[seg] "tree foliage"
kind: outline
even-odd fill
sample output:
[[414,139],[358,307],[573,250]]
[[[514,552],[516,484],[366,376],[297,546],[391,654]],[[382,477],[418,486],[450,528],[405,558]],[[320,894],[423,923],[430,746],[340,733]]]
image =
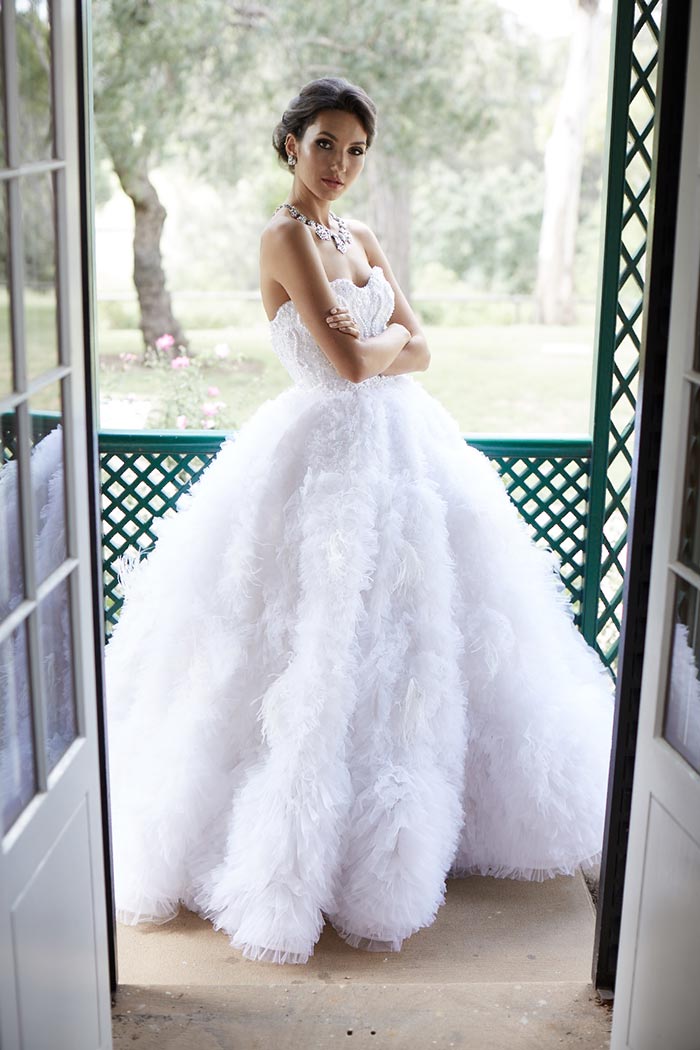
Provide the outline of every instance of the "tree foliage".
[[[376,230],[408,292],[411,274],[435,262],[473,289],[531,292],[534,286],[543,199],[543,155],[565,69],[566,42],[547,43],[518,27],[495,0],[408,0],[399,4],[287,0],[249,4],[219,0],[175,0],[165,5],[149,0],[93,0],[96,117],[99,137],[116,169],[137,171],[143,181],[156,168],[184,171],[219,191],[236,212],[212,218],[214,236],[229,224],[241,236],[220,264],[227,280],[256,283],[257,246],[254,231],[286,193],[289,175],[277,168],[269,136],[285,105],[306,81],[321,75],[340,75],[364,86],[379,106],[378,135],[367,158],[366,173],[337,209],[366,219]],[[599,166],[592,153],[585,157],[580,215],[587,223],[600,193]]]
[[[108,148],[133,163],[146,159],[149,169],[181,155],[187,145],[199,155],[208,148],[212,135],[221,134],[222,117],[236,96],[235,85],[239,75],[245,81],[245,72],[252,55],[246,48],[246,32],[256,21],[240,5],[219,0],[171,0],[167,5],[150,0],[93,0],[94,76],[95,113],[99,135]],[[215,98],[216,110],[206,103]]]
[[[141,312],[141,326],[146,350],[163,334],[172,334],[177,345],[188,345],[173,311],[162,261],[161,237],[167,213],[149,176],[156,165],[187,155],[205,161],[220,129],[222,113],[241,97],[236,85],[246,82],[245,71],[253,53],[246,48],[249,32],[262,14],[256,9],[222,0],[198,0],[197,4],[179,0],[164,5],[153,0],[93,0],[94,53],[94,103],[98,136],[126,193],[131,197],[135,209],[134,276]],[[201,100],[217,97],[217,120],[213,122],[214,110]]]

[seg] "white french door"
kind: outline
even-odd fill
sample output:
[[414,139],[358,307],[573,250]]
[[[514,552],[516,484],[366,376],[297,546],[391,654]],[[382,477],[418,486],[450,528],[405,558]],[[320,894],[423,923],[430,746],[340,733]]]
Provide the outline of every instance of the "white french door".
[[612,1050],[696,1050],[700,1045],[700,664],[700,0],[692,0],[680,180],[659,480],[632,806],[613,1021]]
[[77,15],[76,0],[1,0],[0,77],[0,603],[0,887],[0,1043],[4,1050],[90,1050],[112,1047],[98,753],[89,513],[82,292],[80,179],[80,129],[78,125]]

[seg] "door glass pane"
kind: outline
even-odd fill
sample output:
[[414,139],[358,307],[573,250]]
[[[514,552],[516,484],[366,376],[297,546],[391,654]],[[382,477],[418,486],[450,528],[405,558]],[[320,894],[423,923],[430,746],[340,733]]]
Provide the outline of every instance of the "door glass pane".
[[46,709],[46,754],[48,769],[52,769],[77,735],[72,654],[71,606],[69,580],[64,580],[43,599],[38,608],[38,617],[40,640],[42,686]]
[[10,325],[9,290],[8,285],[8,250],[6,192],[6,186],[4,182],[0,188],[0,398],[7,395],[13,388]]
[[677,579],[675,596],[675,612],[665,715],[664,738],[700,773],[700,681],[698,677],[698,663],[700,656],[700,602],[697,590],[683,579]]
[[17,420],[15,412],[7,412],[0,416],[1,441],[0,456],[0,623],[24,598],[24,582],[20,528],[19,487],[16,456],[17,438]]
[[60,383],[54,383],[35,394],[30,401],[30,416],[32,440],[31,476],[35,518],[35,553],[37,582],[41,582],[66,559],[65,499],[64,494],[64,451]]
[[19,94],[20,157],[23,162],[42,160],[51,157],[53,147],[51,73],[51,36],[49,6],[46,0],[16,0],[16,29],[18,60]]
[[700,510],[699,501],[700,469],[700,389],[692,384],[690,392],[690,403],[688,441],[686,453],[686,465],[679,559],[700,572]]
[[45,172],[39,175],[25,176],[21,181],[22,220],[24,244],[25,317],[26,367],[30,380],[58,364],[58,353],[55,245],[55,218],[52,173]]
[[31,709],[29,695],[26,625],[22,624],[0,646],[0,797],[2,801],[2,821],[3,831],[7,831],[37,791],[34,760]]

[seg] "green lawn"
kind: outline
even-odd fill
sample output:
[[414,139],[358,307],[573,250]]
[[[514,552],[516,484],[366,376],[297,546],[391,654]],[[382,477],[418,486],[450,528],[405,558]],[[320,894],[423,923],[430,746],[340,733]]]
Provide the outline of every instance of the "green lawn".
[[430,368],[418,377],[429,392],[439,399],[457,420],[464,433],[581,434],[589,433],[589,405],[593,355],[590,330],[580,328],[548,328],[532,325],[425,329],[432,354]]
[[[529,325],[458,328],[425,328],[432,356],[429,369],[416,377],[451,412],[464,432],[511,432],[535,434],[587,434],[592,360],[589,332],[579,328],[550,329]],[[289,377],[271,350],[265,325],[234,329],[189,330],[192,346],[200,349],[207,361],[205,372],[208,382],[220,388],[220,399],[226,402],[226,425],[239,427],[265,399],[273,397],[290,384]],[[100,332],[100,388],[102,397],[158,398],[157,374],[138,365],[124,368],[118,354],[125,351],[140,353],[138,333],[122,330]],[[232,353],[224,360],[212,359],[211,350],[219,343],[229,344]]]
[[[416,377],[451,413],[465,433],[588,434],[592,359],[591,327],[550,328],[525,324],[486,324],[461,327],[425,326],[432,357],[429,369]],[[258,303],[246,303],[238,312],[241,323],[234,327],[220,326],[221,317],[183,316],[191,347],[202,363],[201,390],[205,399],[207,385],[220,388],[216,399],[226,403],[219,418],[225,427],[239,427],[263,401],[276,395],[290,384],[289,378],[270,348],[268,329]],[[149,426],[161,425],[160,407],[164,397],[171,398],[175,377],[167,365],[147,369],[141,363],[141,337],[127,311],[100,310],[98,333],[100,398],[109,414],[109,425],[130,428],[146,402],[150,402]],[[28,326],[32,336],[32,360],[49,367],[56,362],[50,304],[31,297]],[[57,394],[54,389],[35,399],[36,408],[51,408]],[[0,388],[8,389],[8,361],[0,354]],[[213,350],[224,343],[229,347],[228,355],[220,359]],[[136,361],[126,364],[119,355],[136,354]],[[6,310],[0,304],[0,326],[7,323]],[[209,322],[198,327],[188,322]]]

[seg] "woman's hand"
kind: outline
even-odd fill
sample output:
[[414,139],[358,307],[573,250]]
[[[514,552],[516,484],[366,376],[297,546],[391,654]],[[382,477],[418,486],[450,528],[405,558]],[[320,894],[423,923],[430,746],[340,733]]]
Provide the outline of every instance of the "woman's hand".
[[360,338],[360,328],[348,309],[342,306],[335,306],[328,314],[325,319],[328,325],[356,338]]

